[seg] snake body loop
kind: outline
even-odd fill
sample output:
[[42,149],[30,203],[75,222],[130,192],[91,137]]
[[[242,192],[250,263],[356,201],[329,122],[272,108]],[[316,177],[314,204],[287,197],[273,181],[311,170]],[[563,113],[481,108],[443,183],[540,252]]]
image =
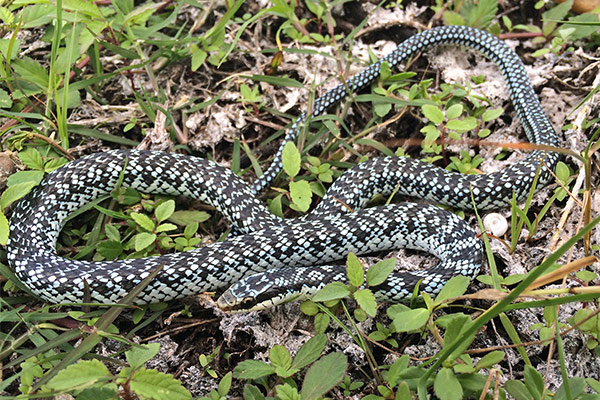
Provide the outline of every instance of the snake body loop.
[[[270,214],[256,195],[282,170],[281,153],[284,143],[294,139],[308,115],[302,114],[287,134],[269,169],[251,187],[230,171],[210,161],[194,157],[153,151],[117,150],[94,154],[72,162],[49,174],[40,185],[17,204],[11,218],[11,230],[7,251],[9,262],[18,277],[35,293],[50,302],[80,302],[84,295],[84,283],[88,283],[93,301],[115,303],[160,265],[164,268],[137,299],[138,304],[165,301],[206,291],[222,290],[232,285],[218,301],[224,309],[237,310],[241,299],[253,299],[247,308],[258,308],[274,304],[300,292],[311,292],[328,280],[344,280],[344,269],[338,266],[315,266],[343,260],[350,251],[360,254],[405,247],[426,251],[441,259],[438,265],[426,271],[394,273],[375,293],[380,299],[397,301],[409,296],[417,282],[422,279],[420,289],[435,295],[450,277],[460,274],[470,277],[476,276],[482,263],[482,247],[474,232],[463,220],[448,212],[430,205],[403,204],[363,209],[375,193],[389,194],[398,188],[400,193],[459,208],[470,208],[473,200],[480,211],[506,207],[515,193],[518,200],[527,195],[538,173],[540,186],[548,182],[558,159],[558,153],[534,151],[523,160],[497,172],[483,175],[465,175],[440,169],[417,160],[397,157],[374,158],[347,171],[334,183],[316,209],[304,219],[284,220]],[[85,204],[112,192],[123,173],[123,184],[146,193],[181,195],[200,200],[218,209],[243,235],[186,252],[145,258],[95,262],[63,259],[55,253],[56,240],[67,216]],[[495,37],[473,28],[451,26],[432,29],[411,37],[389,55],[324,95],[315,102],[312,116],[320,115],[348,94],[365,88],[379,76],[382,61],[393,67],[422,51],[441,44],[458,44],[479,50],[498,64],[507,83],[514,106],[530,142],[557,147],[558,138],[536,97],[521,61],[513,51]]]

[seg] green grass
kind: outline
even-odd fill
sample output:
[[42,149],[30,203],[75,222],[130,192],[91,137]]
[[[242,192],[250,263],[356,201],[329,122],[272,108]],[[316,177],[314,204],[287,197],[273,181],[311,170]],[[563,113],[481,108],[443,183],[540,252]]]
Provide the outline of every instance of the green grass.
[[[598,176],[592,158],[599,147],[597,120],[585,115],[578,129],[589,137],[582,154],[562,149],[566,157],[556,170],[557,183],[542,202],[537,187],[523,204],[512,205],[510,234],[500,239],[483,235],[490,274],[478,277],[478,286],[454,278],[436,298],[415,296],[409,305],[377,305],[367,288],[359,289],[365,279],[361,260],[348,256],[349,287],[330,287],[300,306],[304,340],[294,351],[278,344],[267,349],[252,346],[253,338],[227,340],[216,320],[224,317],[195,301],[137,307],[127,305],[152,276],[115,306],[91,304],[45,305],[30,294],[1,263],[2,293],[0,300],[0,398],[33,398],[68,393],[79,399],[187,399],[193,396],[295,399],[346,398],[352,395],[370,399],[441,398],[600,399],[599,377],[575,373],[578,361],[564,348],[579,345],[578,356],[587,360],[600,356],[597,275],[592,267],[600,246],[591,241],[599,220],[590,211]],[[388,27],[379,27],[370,39],[367,22],[377,12],[392,12],[402,6],[387,1],[360,18],[355,12],[358,2],[308,0],[298,5],[279,0],[264,9],[251,2],[229,0],[225,6],[192,2],[138,3],[122,0],[110,4],[60,0],[56,3],[10,2],[0,8],[3,37],[0,41],[0,106],[2,146],[19,165],[0,195],[0,245],[6,244],[11,206],[40,182],[45,174],[84,154],[108,148],[130,148],[146,142],[148,134],[158,134],[177,151],[229,163],[233,171],[251,180],[264,169],[292,118],[309,109],[318,93],[348,74],[349,65],[366,65],[377,58],[370,48],[368,61],[353,56],[360,40],[373,44],[376,38],[397,35]],[[496,120],[515,117],[507,104],[495,104],[477,89],[487,80],[474,69],[470,83],[440,83],[421,57],[406,71],[383,70],[382,79],[365,92],[306,125],[295,144],[287,146],[285,170],[262,196],[273,213],[291,218],[313,208],[330,183],[355,164],[373,155],[409,155],[464,173],[476,173],[484,158],[464,151],[452,152],[439,138],[467,143],[503,128]],[[123,187],[72,216],[63,230],[57,251],[67,257],[100,260],[187,250],[226,237],[229,229],[212,209],[165,196],[148,196]],[[599,45],[597,18],[593,14],[570,15],[569,2],[556,6],[537,3],[541,13],[524,18],[518,2],[502,11],[495,0],[444,3],[439,0],[427,11],[440,17],[436,24],[465,23],[508,38],[531,39],[535,48],[521,46],[517,49],[529,64],[550,54],[568,59],[577,46],[590,53]],[[176,366],[159,370],[151,360],[163,357],[158,343],[138,344],[165,331],[181,348],[182,368],[196,367],[203,376],[188,380]],[[554,235],[560,214],[572,197],[572,215],[557,245]],[[363,356],[356,358],[332,339],[337,334],[349,338]],[[383,261],[365,278],[368,285],[385,276],[389,262]],[[427,358],[409,357],[410,347],[439,350]],[[313,79],[325,60],[332,63],[324,83]],[[558,371],[547,374],[538,372],[547,360],[557,360]],[[523,274],[509,274],[506,264],[523,260]],[[572,112],[582,113],[598,90],[597,86]],[[546,288],[550,276],[573,284],[566,287]],[[538,320],[523,331],[519,312]],[[297,94],[299,98],[288,111],[279,109]],[[511,152],[510,145],[495,157],[504,160]],[[574,191],[575,176],[583,174],[582,186]],[[236,118],[210,119],[219,111]],[[465,214],[473,224],[481,223],[478,215]],[[544,249],[543,257],[530,256],[538,248]],[[198,149],[199,135],[209,144]],[[215,130],[226,135],[206,139]],[[334,9],[347,6],[343,15]],[[553,80],[553,88],[566,88]],[[262,351],[269,356],[254,360]]]

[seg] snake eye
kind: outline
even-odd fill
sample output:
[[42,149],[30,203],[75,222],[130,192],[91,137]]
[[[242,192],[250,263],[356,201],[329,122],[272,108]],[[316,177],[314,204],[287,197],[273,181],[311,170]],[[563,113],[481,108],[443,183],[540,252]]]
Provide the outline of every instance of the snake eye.
[[243,299],[241,303],[242,304],[242,308],[246,310],[250,310],[251,308],[257,304],[256,299],[257,298],[251,297],[247,297]]

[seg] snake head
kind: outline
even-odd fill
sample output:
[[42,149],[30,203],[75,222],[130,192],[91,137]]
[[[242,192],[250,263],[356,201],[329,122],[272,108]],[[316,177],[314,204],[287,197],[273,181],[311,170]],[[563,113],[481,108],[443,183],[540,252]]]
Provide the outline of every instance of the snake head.
[[249,296],[241,298],[235,295],[235,289],[229,288],[217,299],[217,304],[220,309],[225,312],[229,313],[233,313],[249,311],[253,311],[255,306],[257,305],[256,298]]
[[301,285],[294,285],[294,280],[289,275],[298,275],[299,269],[276,268],[268,271],[251,275],[231,285],[217,300],[218,307],[223,311],[229,313],[233,313],[255,311],[261,310],[302,298],[305,293]]

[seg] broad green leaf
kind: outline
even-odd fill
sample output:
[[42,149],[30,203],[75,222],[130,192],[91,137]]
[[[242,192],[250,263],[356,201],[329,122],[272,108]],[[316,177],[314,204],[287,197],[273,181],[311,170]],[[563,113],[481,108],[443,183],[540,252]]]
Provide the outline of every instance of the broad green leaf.
[[429,313],[427,309],[421,308],[416,308],[418,309],[413,309],[403,312],[396,313],[392,322],[390,326],[396,333],[404,332],[408,332],[420,329],[426,324],[429,318]]
[[374,317],[376,314],[377,304],[374,296],[370,289],[359,289],[354,293],[354,297],[358,304],[369,316]]
[[309,209],[311,202],[312,196],[312,192],[309,183],[303,180],[296,182],[289,182],[290,192],[291,197],[293,204],[290,206],[298,211],[305,212]]
[[[480,393],[481,389],[485,387],[487,380],[487,376],[483,374],[479,374],[470,372],[469,373],[459,374],[457,373],[456,375],[464,391],[474,393]],[[505,396],[502,397],[505,398]]]
[[479,130],[477,134],[479,138],[484,138],[488,137],[491,133],[491,130],[486,128]]
[[500,362],[504,359],[505,355],[504,351],[493,351],[489,353],[484,356],[476,363],[475,368],[477,371],[484,368],[490,368],[494,365]]
[[133,310],[132,320],[135,325],[136,325],[141,321],[144,316],[146,312],[146,307],[140,307],[142,308],[137,308]]
[[152,232],[155,228],[155,224],[151,219],[151,218],[144,214],[138,213],[131,213],[130,216],[136,223],[137,225],[146,230]]
[[278,345],[274,345],[269,352],[269,358],[273,366],[277,368],[277,367],[281,368],[286,369],[290,368],[292,362],[290,354],[288,350],[284,346]]
[[448,129],[454,130],[458,132],[463,132],[475,129],[478,123],[476,119],[472,117],[467,117],[462,120],[455,119],[448,121],[447,125],[446,125]]
[[345,374],[347,367],[347,358],[342,352],[337,352],[326,355],[312,365],[307,372],[303,382],[301,393],[303,400],[314,400],[324,395],[341,382]]
[[14,70],[22,79],[35,85],[38,89],[43,90],[48,88],[49,80],[47,71],[40,63],[28,57],[24,57],[13,60],[12,64],[11,64]]
[[598,315],[594,315],[595,311],[588,308],[577,310],[574,316],[567,319],[567,321],[573,325],[577,325],[579,330],[584,331],[589,331],[593,332],[597,331],[599,323],[599,319]]
[[484,112],[482,116],[482,120],[485,122],[488,122],[493,120],[501,116],[504,110],[501,108],[497,108],[499,109],[489,109]]
[[362,265],[360,261],[354,253],[350,252],[348,255],[346,264],[347,268],[347,275],[351,285],[355,287],[359,287],[363,284],[364,280],[364,270]]
[[317,360],[323,351],[326,345],[327,337],[325,334],[317,334],[311,338],[305,343],[301,347],[296,354],[291,365],[292,368],[300,369],[308,365]]
[[148,361],[158,354],[160,347],[160,343],[149,343],[145,345],[134,346],[129,350],[125,352],[126,357],[127,361],[132,368],[136,369],[141,367]]
[[573,4],[573,0],[568,0],[563,3],[557,5],[542,13],[543,20],[561,20],[566,17]]
[[481,0],[477,2],[465,2],[464,7],[460,9],[461,14],[467,18],[467,25],[473,27],[482,29],[488,27],[491,22],[497,13],[498,5],[498,0]]
[[302,400],[302,398],[298,392],[298,390],[287,383],[281,384],[276,386],[277,399],[282,400]]
[[[11,39],[0,39],[0,53],[7,59],[11,60],[17,56],[21,45],[21,40],[17,39],[14,40],[12,49],[11,50],[11,54],[9,58],[8,53],[10,47]],[[12,15],[6,8],[2,7],[0,10],[0,14],[3,14],[5,12],[12,17]],[[8,96],[8,92],[4,92],[7,96]],[[8,109],[10,107],[4,107]]]
[[187,400],[192,399],[191,394],[182,386],[180,382],[171,375],[162,373],[155,370],[150,370],[142,369],[135,372],[129,382],[130,387],[132,391],[142,398],[156,400]]
[[97,246],[97,250],[105,259],[109,260],[113,260],[117,258],[123,251],[122,245],[120,241],[112,240],[106,240],[101,242]]
[[445,367],[438,371],[434,381],[434,389],[435,393],[440,400],[461,400],[463,397],[463,392],[462,387],[451,369]]
[[586,381],[587,383],[590,387],[593,390],[597,393],[600,393],[600,381],[597,380],[593,378],[586,378]]
[[[81,103],[80,93],[76,90],[70,87],[69,88],[66,98],[66,102],[65,99],[64,92],[63,88],[59,89],[57,92],[56,100],[60,106],[64,106],[65,102],[68,109],[79,107]],[[79,51],[76,53],[79,55]],[[50,171],[45,170],[49,173]]]
[[567,181],[570,176],[570,169],[564,162],[560,161],[556,164],[555,172],[558,178],[562,183],[566,183]]
[[531,395],[536,399],[540,398],[544,390],[545,383],[544,378],[535,368],[526,364],[524,372],[524,380],[528,390]]
[[226,374],[223,377],[220,381],[218,385],[218,394],[222,396],[226,396],[228,393],[231,387],[232,379],[232,373],[231,371]]
[[119,187],[114,189],[111,194],[114,200],[116,200],[119,204],[126,205],[132,205],[140,202],[141,198],[140,193],[136,190],[132,188],[128,187]]
[[[4,24],[8,25],[12,25],[15,19],[14,15],[11,12],[8,8],[1,6],[0,7],[0,19]],[[8,57],[11,58],[13,57]]]
[[[365,322],[368,317],[367,313],[365,312],[363,308],[359,307],[353,310],[353,315],[356,321],[359,322]],[[365,290],[369,291],[368,289]]]
[[476,277],[476,280],[484,284],[491,286],[493,286],[494,282],[491,276],[489,275],[480,275]]
[[140,232],[142,233],[138,233],[135,237],[135,249],[136,251],[140,251],[153,244],[157,237],[156,234],[151,233],[147,232]]
[[440,137],[441,133],[439,129],[434,125],[432,124],[428,124],[420,130],[425,136],[423,143],[424,148],[425,147],[430,146]]
[[26,195],[36,186],[36,182],[28,181],[29,182],[20,183],[13,186],[7,188],[2,194],[0,198],[0,210],[3,210],[11,204],[16,201],[20,199]]
[[31,386],[33,384],[34,378],[40,378],[43,376],[44,372],[40,366],[36,362],[32,361],[28,361],[26,360],[20,364],[21,372],[20,377],[21,385],[27,385]]
[[389,384],[393,389],[398,382],[400,378],[400,373],[405,370],[408,366],[410,360],[408,355],[403,355],[390,366],[388,373],[387,378]]
[[0,89],[0,108],[3,109],[9,109],[12,107],[13,103],[9,93],[2,89]]
[[325,332],[330,323],[331,319],[328,314],[322,313],[317,313],[319,314],[315,315],[314,321],[314,325],[315,333],[316,333],[320,334]]
[[184,233],[184,237],[188,239],[190,239],[196,234],[199,227],[199,224],[195,222],[193,222],[185,226]]
[[568,18],[568,21],[576,23],[577,25],[570,23],[566,23],[562,25],[563,29],[567,29],[571,26],[577,30],[571,34],[568,41],[572,43],[577,40],[589,37],[593,34],[598,30],[598,22],[597,13],[587,12],[582,14]]
[[463,108],[462,104],[458,103],[449,107],[446,111],[446,117],[449,119],[455,119],[459,117],[462,113],[463,112]]
[[275,368],[272,366],[260,361],[254,360],[245,360],[240,363],[235,367],[233,372],[235,377],[238,379],[249,379],[251,380],[256,379],[274,374]]
[[192,55],[191,68],[192,71],[196,71],[204,62],[206,59],[208,55],[208,53],[202,49],[199,48],[196,44],[192,44],[190,47],[190,51]]
[[29,147],[18,153],[19,158],[28,168],[41,171],[44,170],[44,162],[41,155],[38,150],[34,148]]
[[[581,397],[584,393],[586,388],[586,383],[585,378],[581,377],[572,377],[568,378],[568,382],[563,382],[556,392],[553,400],[557,400],[578,399],[585,400]],[[570,397],[567,397],[565,387],[565,386],[568,383],[570,391]],[[597,395],[590,395],[589,400],[597,400],[599,396]]]
[[82,389],[101,381],[107,381],[112,378],[112,375],[105,365],[97,360],[81,360],[75,364],[71,365],[60,371],[46,384],[46,388],[57,391],[64,391],[74,389]]
[[121,237],[119,232],[116,226],[112,224],[108,224],[106,225],[105,226],[105,231],[106,237],[110,240],[116,241],[120,241]]
[[396,315],[407,311],[411,310],[410,307],[400,303],[396,304],[394,304],[387,308],[386,313],[387,316],[392,320],[396,318]]
[[339,282],[333,282],[326,285],[321,289],[312,297],[312,301],[317,302],[321,302],[340,299],[349,296],[350,292],[347,287],[343,283]]
[[300,311],[306,315],[311,316],[316,315],[320,310],[316,304],[313,301],[309,300],[305,300],[300,306]]
[[[322,18],[325,8],[321,6],[320,1],[316,0],[309,0],[305,2],[306,6],[309,10],[311,12],[316,15],[319,20]],[[383,63],[382,70],[382,76],[384,80],[388,78],[390,73],[390,69],[388,64],[387,63]],[[383,71],[387,71],[384,75]]]
[[529,392],[527,388],[523,382],[516,380],[508,380],[504,386],[507,392],[516,400],[534,400],[534,399]]
[[159,224],[172,216],[175,210],[175,200],[170,199],[164,202],[163,202],[157,206],[154,213]]
[[59,158],[57,158],[48,160],[44,165],[44,172],[48,173],[53,171],[68,163],[67,159],[63,157]]
[[409,385],[406,381],[402,381],[398,386],[397,390],[396,391],[396,395],[395,399],[413,399],[410,389]]
[[126,15],[124,23],[125,24],[145,25],[147,21],[162,4],[156,3],[146,3],[137,7]]
[[286,143],[284,147],[282,152],[282,156],[283,168],[287,175],[292,179],[299,173],[301,164],[301,157],[299,152],[294,143],[290,141]]
[[[533,57],[539,57],[546,54],[550,53],[551,49],[549,48],[542,48],[535,51],[530,55]],[[565,4],[567,3],[562,3]]]
[[261,392],[256,386],[249,384],[245,384],[243,392],[243,396],[244,400],[265,400],[265,397]]
[[282,217],[283,217],[283,211],[282,202],[283,194],[278,194],[275,198],[271,199],[269,199],[268,204],[268,208],[271,213],[277,216]]
[[[118,400],[118,389],[117,385],[113,383],[104,384],[100,387],[92,387],[85,389],[77,394],[76,400]],[[59,399],[59,396],[54,397]]]
[[91,2],[80,0],[63,0],[62,4],[64,9],[80,13],[96,18],[102,18],[103,16],[96,5]]
[[21,13],[21,18],[22,24],[21,29],[27,29],[40,26],[49,24],[52,20],[56,18],[56,11],[57,9],[55,4],[33,4],[25,7]]
[[9,225],[8,220],[0,208],[0,245],[5,246],[7,242],[9,234]]
[[184,210],[179,211],[175,211],[168,219],[169,221],[174,223],[178,225],[184,226],[189,224],[193,222],[200,223],[204,222],[210,218],[210,214],[206,212],[202,211]]
[[30,182],[34,182],[37,186],[42,180],[44,175],[43,171],[35,170],[28,170],[24,171],[18,171],[12,174],[7,180],[7,186],[9,187],[21,183]]
[[449,10],[444,12],[443,11],[442,18],[443,16],[444,25],[465,25],[466,23],[465,19],[458,13],[454,11]]
[[451,278],[444,286],[438,295],[437,295],[435,300],[436,304],[441,304],[445,300],[463,295],[467,289],[470,283],[470,279],[462,275],[458,275]]
[[476,371],[474,367],[470,364],[457,364],[455,365],[454,365],[453,369],[456,374],[470,374],[475,372]]
[[387,334],[382,331],[374,331],[368,335],[369,338],[374,340],[377,341],[381,341],[386,339],[387,337],[388,339],[388,334]]
[[451,345],[457,340],[461,343],[448,358],[449,360],[453,360],[457,358],[466,350],[474,339],[475,332],[468,336],[465,336],[463,332],[467,331],[473,324],[472,319],[467,315],[460,313],[456,313],[448,316],[446,330],[444,337],[444,347]]
[[508,276],[504,279],[504,284],[510,286],[522,281],[525,276],[525,274],[516,274]]
[[395,258],[390,258],[381,261],[370,267],[367,272],[366,278],[368,286],[377,286],[383,283],[394,269],[397,261]]
[[161,225],[157,226],[156,231],[157,233],[164,232],[172,231],[177,229],[177,226],[173,224],[167,223],[163,224],[159,224]]
[[596,279],[599,276],[594,272],[586,270],[581,270],[576,273],[576,277],[585,282],[590,282]]
[[436,124],[441,124],[444,120],[444,115],[442,111],[436,106],[434,105],[426,104],[421,107],[424,116],[432,122]]
[[374,104],[373,109],[374,113],[378,116],[382,118],[386,116],[391,110],[392,106],[391,104],[379,103],[381,104]]

